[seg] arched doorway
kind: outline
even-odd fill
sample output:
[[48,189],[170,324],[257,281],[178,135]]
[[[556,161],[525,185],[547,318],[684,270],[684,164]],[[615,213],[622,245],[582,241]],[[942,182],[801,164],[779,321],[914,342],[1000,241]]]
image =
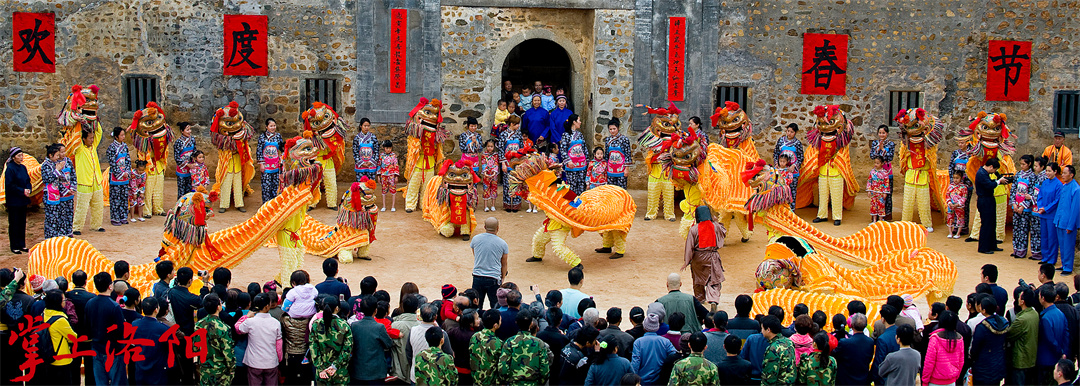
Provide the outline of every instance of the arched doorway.
[[523,86],[532,86],[537,79],[546,85],[551,85],[553,96],[557,88],[563,88],[566,96],[570,99],[568,104],[573,109],[574,104],[573,95],[573,64],[566,50],[559,44],[551,40],[539,38],[534,38],[523,41],[514,47],[507,55],[503,63],[501,82],[510,80],[514,86],[514,91],[520,91]]

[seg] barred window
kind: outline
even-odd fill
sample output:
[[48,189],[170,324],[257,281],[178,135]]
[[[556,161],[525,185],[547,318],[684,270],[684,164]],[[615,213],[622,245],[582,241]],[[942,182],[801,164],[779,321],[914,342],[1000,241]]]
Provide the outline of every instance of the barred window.
[[895,126],[894,118],[900,110],[908,110],[922,107],[921,94],[919,91],[890,91],[887,115],[885,124],[889,126]]
[[309,108],[312,102],[321,102],[329,106],[336,111],[338,110],[338,80],[331,78],[311,78],[306,80],[306,87],[304,108]]
[[746,113],[748,118],[750,115],[750,105],[748,97],[749,95],[749,87],[744,86],[722,85],[716,88],[715,108],[716,107],[724,106],[725,102],[731,101],[739,104]]
[[1054,123],[1054,129],[1057,130],[1074,133],[1080,132],[1080,90],[1073,90],[1071,91],[1059,91],[1055,93],[1055,97],[1053,109]]
[[159,102],[160,98],[159,79],[154,76],[145,76],[134,75],[123,78],[124,86],[123,93],[125,96],[125,111],[132,112],[139,110],[145,107],[148,102]]

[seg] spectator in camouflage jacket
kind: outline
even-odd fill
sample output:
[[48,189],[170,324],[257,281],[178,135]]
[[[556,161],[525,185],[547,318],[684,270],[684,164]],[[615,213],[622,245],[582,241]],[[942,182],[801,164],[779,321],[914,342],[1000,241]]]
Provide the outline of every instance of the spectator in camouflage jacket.
[[498,363],[503,343],[495,334],[501,322],[501,312],[493,309],[485,311],[482,318],[484,329],[474,335],[470,340],[469,351],[471,372],[476,385],[492,385],[498,383]]
[[689,339],[689,345],[691,352],[690,356],[679,361],[674,366],[667,386],[694,386],[719,385],[719,377],[717,367],[711,362],[703,357],[703,353],[706,348],[708,339],[702,332],[694,332]]
[[521,310],[514,321],[519,329],[518,333],[508,339],[503,345],[498,365],[499,383],[506,384],[527,386],[532,385],[545,385],[549,379],[552,356],[550,349],[546,343],[532,335],[538,326],[530,310]]
[[796,352],[793,343],[782,335],[783,327],[779,318],[770,315],[762,318],[762,334],[769,342],[765,352],[762,367],[761,386],[782,385],[791,385],[795,383],[797,376],[797,369],[795,361]]
[[346,385],[350,382],[349,368],[353,345],[353,339],[350,327],[344,319],[334,314],[339,305],[338,299],[331,296],[322,297],[323,314],[322,319],[313,322],[309,334],[309,353],[316,376],[315,381],[317,385]]
[[420,352],[415,358],[416,374],[416,385],[420,386],[427,385],[454,386],[458,384],[458,376],[453,357],[445,353],[441,348],[445,340],[443,331],[438,327],[433,327],[425,330],[425,338],[429,347]]
[[[206,330],[205,337],[193,336],[193,339],[205,339],[205,361],[198,365],[199,385],[215,386],[220,385],[230,385],[234,376],[235,366],[234,342],[228,326],[218,317],[221,307],[220,298],[215,294],[208,294],[203,301],[203,308],[207,315],[196,323],[195,330]],[[200,345],[192,343],[193,348]]]

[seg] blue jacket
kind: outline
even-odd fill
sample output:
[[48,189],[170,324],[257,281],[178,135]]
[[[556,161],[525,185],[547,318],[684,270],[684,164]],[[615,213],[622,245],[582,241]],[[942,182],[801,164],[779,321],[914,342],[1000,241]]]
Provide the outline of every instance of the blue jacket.
[[1044,308],[1040,315],[1038,347],[1036,361],[1036,366],[1043,366],[1047,367],[1055,365],[1060,358],[1068,352],[1068,343],[1070,338],[1066,320],[1063,313],[1054,304]]
[[768,346],[768,341],[760,332],[747,337],[739,356],[751,363],[751,368],[750,377],[753,379],[760,379],[762,372],[762,364],[765,352]]
[[1039,194],[1037,198],[1037,207],[1042,208],[1045,213],[1040,214],[1040,218],[1052,221],[1055,217],[1058,201],[1058,196],[1063,184],[1056,178],[1049,178],[1041,184]]
[[978,324],[975,328],[971,346],[969,350],[972,377],[976,384],[990,384],[999,382],[1005,377],[1006,361],[1006,353],[1004,347],[1009,326],[1009,322],[1000,315],[993,314]]
[[135,362],[136,371],[134,371],[134,384],[163,385],[170,383],[167,374],[169,350],[167,341],[160,341],[161,336],[165,334],[169,327],[152,317],[143,316],[131,324],[136,328],[134,339],[147,339],[152,341],[155,345],[142,346],[141,351],[146,360]]
[[625,358],[621,357],[616,354],[609,354],[604,363],[594,363],[589,367],[585,383],[587,385],[615,386],[621,384],[621,379],[625,374],[633,372],[630,362]]
[[631,364],[633,371],[642,378],[642,384],[652,384],[656,382],[660,375],[665,362],[669,356],[677,354],[677,351],[668,339],[657,335],[655,332],[647,332],[643,337],[635,341],[633,349]]
[[[550,132],[550,141],[553,143],[561,143],[561,139],[566,130],[564,126],[565,122],[573,112],[569,108],[561,109],[555,108],[549,112],[549,122],[548,124]],[[560,148],[560,152],[564,152],[566,149]]]
[[315,285],[315,287],[320,295],[325,294],[331,295],[335,298],[339,298],[340,295],[344,295],[345,300],[351,298],[351,291],[347,284],[341,282],[332,277],[327,277],[327,279],[322,282]]
[[521,129],[528,135],[529,139],[535,143],[539,137],[543,136],[546,139],[550,139],[550,119],[549,112],[542,108],[531,108],[524,113],[522,117],[522,122]]
[[1062,187],[1058,194],[1058,203],[1054,221],[1055,228],[1076,231],[1080,222],[1080,187],[1075,179],[1066,184]]
[[[120,306],[107,295],[98,295],[92,299],[88,301],[85,307],[85,321],[80,318],[80,323],[86,322],[90,327],[89,331],[92,342],[92,349],[99,355],[106,355],[106,342],[111,342],[111,353],[118,353],[123,346],[117,342],[122,338],[122,333],[125,320]],[[115,330],[108,332],[107,328],[117,326]]]
[[836,380],[836,385],[870,385],[870,365],[875,352],[875,340],[861,332],[857,332],[839,341],[836,349],[833,354],[837,361]]
[[896,339],[896,334],[897,326],[894,324],[883,331],[875,340],[875,352],[872,364],[871,371],[875,384],[884,384],[884,378],[880,376],[878,368],[887,355],[900,349]]

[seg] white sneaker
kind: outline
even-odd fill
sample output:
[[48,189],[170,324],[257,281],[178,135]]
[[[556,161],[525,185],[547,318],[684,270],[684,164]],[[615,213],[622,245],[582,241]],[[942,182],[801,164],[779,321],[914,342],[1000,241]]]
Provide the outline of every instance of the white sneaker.
[[391,208],[391,212],[396,212],[396,208]]
[[380,211],[385,212],[386,210],[386,208],[384,207],[380,209],[382,210]]
[[935,230],[931,227],[927,227],[926,229],[928,233],[933,233],[934,231]]

